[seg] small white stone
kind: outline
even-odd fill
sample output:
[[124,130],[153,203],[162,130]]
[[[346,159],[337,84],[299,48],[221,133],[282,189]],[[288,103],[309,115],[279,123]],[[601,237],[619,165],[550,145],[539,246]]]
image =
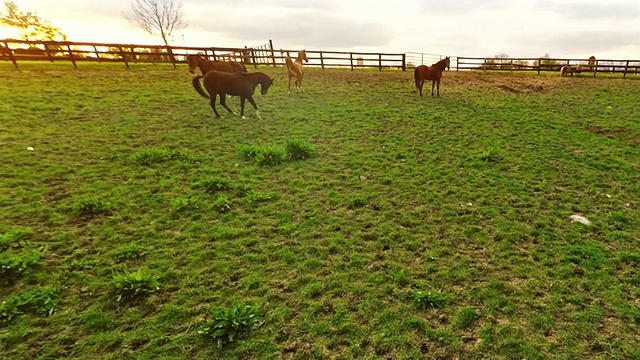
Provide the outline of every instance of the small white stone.
[[591,225],[591,221],[589,220],[585,217],[580,215],[575,214],[568,217],[571,219],[571,222],[579,222],[586,225]]
[[27,147],[26,149],[29,151],[33,151],[36,150],[32,147]]

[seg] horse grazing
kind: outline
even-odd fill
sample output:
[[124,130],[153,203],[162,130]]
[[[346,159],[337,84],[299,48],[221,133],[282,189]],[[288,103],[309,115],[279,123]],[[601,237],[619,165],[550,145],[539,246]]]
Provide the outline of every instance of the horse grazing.
[[186,58],[188,62],[189,68],[189,72],[193,74],[198,67],[203,75],[210,71],[235,72],[247,72],[246,67],[241,63],[233,61],[211,61],[199,55],[187,55]]
[[295,83],[296,91],[303,91],[301,85],[303,77],[303,61],[308,62],[308,59],[305,50],[299,50],[297,59],[293,62],[288,53],[288,51],[285,60],[285,64],[288,76],[288,94],[290,94],[290,90],[291,80],[294,76],[296,78]]
[[570,74],[570,75],[579,74],[582,72],[582,68],[579,66],[574,66],[566,65],[561,68],[561,76],[566,76]]
[[432,80],[432,95],[433,97],[434,87],[437,81],[437,96],[440,96],[439,91],[440,82],[442,75],[443,71],[450,68],[450,57],[445,57],[445,58],[430,66],[420,65],[415,68],[414,72],[415,84],[416,88],[419,92],[422,98],[422,91],[425,80]]
[[[217,95],[220,95],[220,104],[230,113],[234,113],[226,104],[226,95],[239,96],[241,108],[240,116],[244,119],[244,110],[245,100],[249,101],[256,111],[256,116],[261,119],[258,108],[253,98],[253,94],[257,85],[261,85],[261,94],[265,96],[269,88],[273,83],[273,79],[261,72],[249,73],[231,73],[216,71],[211,71],[203,75],[198,75],[193,78],[192,83],[195,89],[202,97],[210,99],[210,104],[216,117],[220,117],[215,105]],[[209,94],[205,93],[200,84],[200,79],[203,79],[203,85]]]

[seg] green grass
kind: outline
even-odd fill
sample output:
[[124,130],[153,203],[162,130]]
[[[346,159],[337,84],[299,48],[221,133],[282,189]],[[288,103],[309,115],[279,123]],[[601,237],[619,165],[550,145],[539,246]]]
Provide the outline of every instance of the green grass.
[[[187,69],[156,65],[82,64],[75,71],[70,64],[24,63],[18,71],[3,61],[0,66],[0,247],[3,277],[0,287],[0,352],[8,359],[80,358],[121,359],[193,358],[410,359],[424,358],[499,359],[640,359],[640,235],[640,109],[640,82],[634,79],[445,72],[440,98],[416,97],[411,73],[307,69],[303,93],[287,95],[284,69],[260,68],[278,80],[266,96],[255,94],[263,119],[226,115],[216,120],[207,102],[194,92]],[[259,322],[246,321],[248,332],[234,326],[233,319],[255,319],[238,304],[259,305]],[[586,216],[593,224],[571,223],[572,214]],[[219,323],[233,339],[212,330]],[[229,107],[239,109],[238,98],[228,98]]]

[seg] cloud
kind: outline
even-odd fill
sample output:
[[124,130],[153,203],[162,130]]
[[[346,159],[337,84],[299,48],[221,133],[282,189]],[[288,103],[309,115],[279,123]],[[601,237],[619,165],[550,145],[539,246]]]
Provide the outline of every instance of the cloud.
[[553,12],[569,18],[584,20],[587,19],[601,19],[605,18],[626,19],[632,19],[640,16],[640,9],[637,4],[623,3],[582,3],[578,2],[572,3],[560,3],[545,1],[539,1],[533,6],[538,10],[545,10]]
[[488,9],[501,9],[507,7],[511,2],[504,0],[486,0],[482,1],[472,0],[420,0],[420,7],[421,11],[427,14],[435,12],[436,13],[452,13],[456,14],[470,12],[475,10]]
[[[560,34],[556,33],[552,34],[532,34],[530,41],[527,41],[527,47],[545,49],[543,52],[549,52],[553,54],[591,54],[591,53],[612,51],[627,46],[640,46],[640,34],[633,32],[611,31],[577,31],[575,32],[568,32]],[[513,39],[511,43],[516,44],[521,43],[521,39]]]
[[[273,0],[258,2],[254,0],[219,0],[214,3],[218,6],[238,8],[247,7],[255,7],[257,6],[264,7],[298,9],[319,10],[335,8],[335,4],[330,4],[331,0],[306,0],[302,1],[298,0]],[[189,0],[185,3],[194,4],[213,5],[211,0]]]
[[219,17],[214,20],[209,16],[192,21],[191,29],[212,32],[250,43],[261,42],[269,38],[277,39],[279,43],[303,46],[307,48],[350,47],[366,47],[385,46],[389,44],[393,37],[391,31],[383,24],[364,21],[356,21],[328,12],[302,10],[298,11],[289,9],[287,14],[274,14],[262,17],[254,13],[241,16]]

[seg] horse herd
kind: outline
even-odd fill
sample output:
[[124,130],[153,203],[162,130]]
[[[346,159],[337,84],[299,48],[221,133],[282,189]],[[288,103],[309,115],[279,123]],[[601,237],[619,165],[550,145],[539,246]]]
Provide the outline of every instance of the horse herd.
[[[261,72],[249,73],[244,65],[233,61],[210,61],[200,55],[188,55],[187,59],[190,73],[195,73],[195,69],[199,68],[202,74],[194,77],[192,81],[193,87],[202,97],[210,99],[210,104],[216,117],[221,117],[216,108],[216,98],[220,95],[220,104],[230,113],[234,113],[226,104],[226,95],[240,96],[240,116],[244,119],[244,106],[247,99],[256,111],[256,116],[260,118],[259,110],[253,98],[253,94],[258,83],[261,87],[261,94],[265,95],[275,80]],[[301,50],[294,62],[287,53],[285,64],[289,81],[289,94],[291,86],[291,79],[295,77],[295,86],[297,91],[303,91],[301,86],[303,77],[303,61],[309,62],[305,51]],[[207,92],[204,91],[200,83],[200,78]]]
[[[262,72],[249,73],[243,64],[232,61],[211,61],[200,55],[186,55],[190,73],[195,73],[195,69],[199,68],[202,74],[195,76],[192,80],[192,84],[199,95],[210,100],[210,105],[216,117],[221,117],[216,108],[216,99],[220,95],[220,104],[230,113],[234,113],[226,104],[226,95],[240,96],[240,116],[244,119],[244,111],[245,101],[249,101],[256,111],[256,116],[260,119],[260,112],[254,100],[253,95],[258,84],[261,86],[261,94],[265,95],[275,80]],[[437,83],[437,95],[440,96],[439,91],[441,77],[444,70],[450,68],[450,58],[447,57],[430,66],[420,65],[414,70],[415,85],[421,96],[424,82],[428,80],[432,80],[432,97],[434,94],[434,88]],[[286,52],[285,64],[288,80],[288,93],[291,93],[291,80],[295,78],[294,83],[297,92],[303,92],[302,83],[304,73],[303,68],[303,62],[309,62],[305,50],[300,50],[295,61]]]

